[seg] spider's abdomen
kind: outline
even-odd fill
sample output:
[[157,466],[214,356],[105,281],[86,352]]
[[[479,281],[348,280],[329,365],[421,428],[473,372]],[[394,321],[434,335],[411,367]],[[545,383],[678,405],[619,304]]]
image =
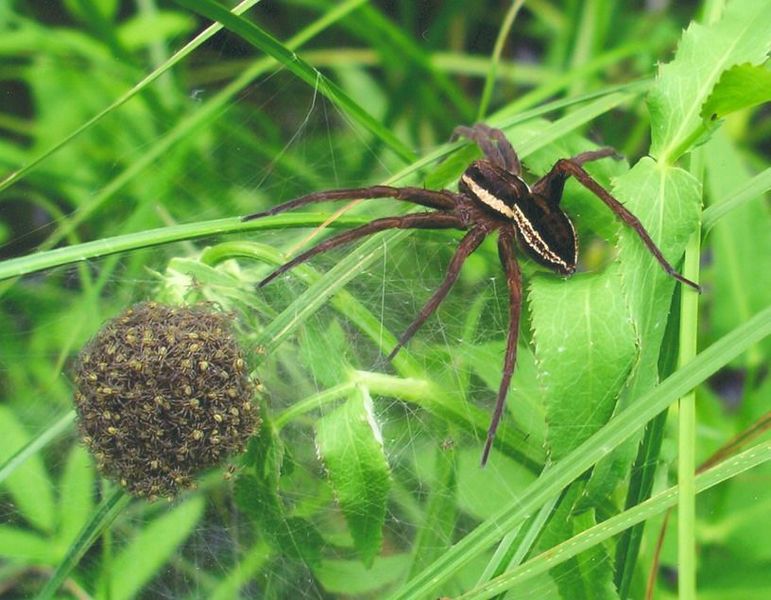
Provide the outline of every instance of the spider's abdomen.
[[460,191],[478,202],[481,206],[513,224],[520,244],[527,254],[540,264],[560,274],[569,275],[575,271],[578,245],[574,227],[567,215],[554,203],[547,202],[546,198],[532,193],[529,186],[519,177],[483,159],[473,163],[462,175],[459,184]]

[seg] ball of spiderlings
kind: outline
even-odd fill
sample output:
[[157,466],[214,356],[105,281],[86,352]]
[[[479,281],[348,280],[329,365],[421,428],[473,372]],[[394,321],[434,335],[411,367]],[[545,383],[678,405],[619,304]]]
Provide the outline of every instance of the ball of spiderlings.
[[149,498],[172,497],[182,489],[191,486],[196,473],[220,462],[229,455],[240,452],[259,424],[256,408],[251,403],[256,384],[249,378],[245,361],[231,330],[228,316],[214,311],[212,305],[168,306],[153,301],[135,305],[104,325],[80,353],[74,367],[75,399],[79,428],[103,475],[118,482],[132,494]]

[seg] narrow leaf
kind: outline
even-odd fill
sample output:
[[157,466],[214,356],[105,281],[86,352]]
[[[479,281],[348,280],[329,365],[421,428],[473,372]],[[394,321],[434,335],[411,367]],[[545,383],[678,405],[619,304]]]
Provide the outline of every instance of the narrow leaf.
[[[574,600],[617,600],[612,574],[612,565],[607,550],[599,544],[553,567],[550,572],[563,598]],[[570,487],[561,499],[539,541],[538,552],[547,552],[552,548],[596,524],[594,511],[586,511],[579,515],[573,514],[573,508],[580,495],[582,486],[578,483]]]
[[178,4],[220,23],[229,30],[237,34],[257,48],[273,57],[303,81],[328,98],[345,113],[382,141],[406,162],[414,161],[415,157],[412,151],[405,145],[388,129],[376,120],[360,105],[353,100],[338,86],[324,76],[278,40],[252,22],[234,14],[212,0],[175,0]]
[[[39,529],[50,532],[54,528],[55,516],[55,509],[52,491],[52,485],[40,454],[31,456],[8,476],[4,483],[12,498],[20,516]],[[0,404],[0,462],[5,462],[28,443],[30,437],[11,409]]]
[[134,597],[153,577],[157,576],[162,568],[176,552],[178,548],[194,530],[202,516],[205,505],[203,497],[195,496],[145,525],[139,533],[117,556],[112,567],[107,573],[111,573],[111,583],[112,597],[117,600],[122,600]]

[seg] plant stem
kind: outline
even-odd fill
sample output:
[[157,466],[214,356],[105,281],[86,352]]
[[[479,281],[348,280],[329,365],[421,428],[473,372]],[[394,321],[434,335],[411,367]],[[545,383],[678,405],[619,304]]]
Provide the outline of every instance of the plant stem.
[[[678,502],[678,577],[679,597],[683,600],[695,599],[696,589],[695,539],[695,436],[695,390],[688,393],[679,400],[678,471],[679,497]],[[681,369],[696,356],[698,323],[698,294],[683,291],[681,298],[680,340],[678,364]],[[698,281],[700,246],[700,231],[695,231],[686,247],[684,263],[684,275],[692,280]],[[701,181],[704,163],[702,150],[696,149],[691,157],[691,172]]]

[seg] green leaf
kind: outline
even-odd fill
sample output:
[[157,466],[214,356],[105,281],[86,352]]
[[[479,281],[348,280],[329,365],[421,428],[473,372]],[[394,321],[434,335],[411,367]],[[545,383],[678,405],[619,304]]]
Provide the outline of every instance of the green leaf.
[[430,490],[425,505],[424,517],[419,524],[412,547],[412,563],[409,569],[409,577],[412,577],[437,558],[443,552],[452,545],[453,536],[458,518],[457,493],[457,453],[454,446],[445,447],[439,446],[434,449],[435,462],[430,483]]
[[118,37],[121,42],[128,50],[135,51],[163,40],[167,40],[177,38],[190,32],[195,26],[194,20],[189,16],[179,12],[167,11],[159,11],[154,13],[143,12],[124,22],[117,30]]
[[367,566],[371,565],[382,544],[382,530],[385,519],[387,498],[390,487],[389,467],[384,454],[381,433],[375,417],[371,398],[367,390],[359,386],[345,403],[320,419],[316,426],[316,443],[336,497],[347,523],[357,551],[363,563]]
[[253,436],[249,443],[244,463],[252,467],[252,474],[244,474],[237,479],[234,490],[236,502],[252,519],[274,551],[278,554],[303,561],[312,567],[320,564],[323,539],[313,524],[305,519],[287,514],[287,510],[279,493],[279,478],[282,467],[286,462],[275,429],[269,419],[267,411],[262,411],[263,422],[261,426],[260,435]]
[[[606,520],[582,532],[557,546],[549,549],[504,574],[461,596],[462,600],[480,600],[493,597],[516,585],[533,584],[533,579],[541,573],[586,551],[633,525],[645,521],[671,507],[676,505],[679,493],[678,487],[674,486],[665,490],[646,501]],[[730,458],[696,477],[696,491],[699,493],[761,464],[771,459],[771,444],[761,443],[738,455]],[[734,597],[735,595],[719,593],[715,598]],[[725,555],[719,558],[721,566],[725,561]],[[742,595],[741,597],[757,597]]]
[[[537,375],[537,369],[532,349],[523,342],[518,347],[515,375],[512,380],[506,403],[506,412],[510,414],[518,429],[527,433],[528,443],[541,448],[546,435],[546,429],[544,409],[541,401],[542,391]],[[505,350],[505,340],[481,344],[464,346],[457,351],[471,368],[476,376],[480,378],[492,393],[496,393],[500,384],[503,358]],[[500,435],[509,426],[504,421],[501,425]],[[539,464],[542,464],[544,456],[540,456]],[[522,435],[518,430],[515,435]]]
[[[658,380],[658,358],[669,312],[675,280],[668,276],[640,240],[635,232],[626,227],[621,230],[618,245],[618,261],[612,266],[619,270],[626,303],[635,332],[639,356],[636,365],[618,402],[617,412],[635,403],[640,396],[654,387]],[[667,260],[676,267],[683,253],[688,239],[698,226],[700,210],[700,185],[687,171],[644,158],[625,175],[616,180],[614,194],[642,223]],[[607,497],[626,472],[635,455],[635,439],[596,466],[586,492],[600,502]],[[688,289],[683,289],[683,293],[696,293]]]
[[538,479],[511,502],[502,506],[496,513],[470,532],[439,558],[388,598],[405,600],[424,596],[435,590],[497,541],[506,533],[519,525],[595,463],[637,432],[648,421],[685,393],[707,378],[753,344],[771,334],[771,308],[767,308],[696,356],[693,360],[673,374],[654,389],[640,397],[636,403],[616,416],[599,431],[563,459],[544,471]]
[[332,320],[323,331],[321,322],[311,319],[306,322],[302,332],[302,342],[300,348],[302,355],[302,363],[316,380],[320,386],[332,387],[347,379],[347,375],[349,368],[346,358],[347,348],[345,333],[338,320]]
[[70,452],[60,481],[59,508],[60,516],[58,537],[62,544],[68,545],[73,542],[77,534],[85,525],[93,509],[93,497],[94,471],[89,454],[81,444],[74,444]]
[[268,485],[266,481],[250,475],[243,475],[237,480],[235,488],[236,499],[240,507],[249,514],[276,553],[283,556],[301,560],[313,567],[320,564],[323,539],[312,523],[300,517],[286,516],[281,500],[276,489]]
[[[4,483],[12,497],[16,508],[24,519],[40,530],[49,532],[53,530],[55,519],[55,506],[52,491],[52,485],[40,454],[35,454],[17,467]],[[0,464],[9,459],[29,442],[30,437],[11,409],[0,404]]]
[[153,578],[177,551],[179,547],[195,529],[204,513],[205,502],[203,496],[195,496],[161,516],[145,524],[141,530],[115,558],[112,568],[104,573],[110,573],[112,598],[119,600],[135,597],[140,590]]
[[212,0],[174,0],[179,4],[208,18],[218,21],[229,30],[235,33],[254,46],[273,57],[289,71],[333,102],[340,110],[373,134],[390,148],[407,163],[415,160],[414,153],[387,128],[373,118],[366,110],[347,95],[341,88],[325,77],[316,69],[307,63],[285,45],[252,22],[232,13]]
[[765,66],[757,66],[750,64],[742,64],[733,67],[724,72],[714,89],[702,107],[700,117],[705,120],[715,120],[720,119],[732,112],[771,101],[771,71]]
[[[553,567],[550,572],[563,598],[574,600],[612,600],[618,598],[613,582],[611,561],[606,549],[601,545],[597,545]],[[573,508],[581,493],[582,484],[574,484],[560,500],[552,516],[539,541],[537,554],[541,552],[547,552],[552,548],[596,524],[594,511],[586,511],[579,515],[573,514]]]
[[382,557],[377,557],[369,568],[364,567],[361,562],[350,560],[324,560],[319,568],[314,570],[314,574],[321,584],[326,592],[340,594],[344,597],[361,597],[366,596],[377,597],[376,592],[389,584],[394,583],[403,577],[409,563],[410,557],[406,554],[396,554]]
[[53,564],[57,559],[56,548],[52,546],[50,540],[31,531],[7,525],[0,525],[0,555],[6,560],[16,561],[33,564]]
[[53,597],[59,588],[97,539],[109,527],[130,501],[131,497],[120,489],[116,489],[104,499],[92,514],[88,522],[79,533],[78,537],[74,541],[56,567],[53,573],[37,596],[35,600],[47,600]]
[[597,276],[578,276],[568,283],[553,277],[538,277],[533,280],[529,296],[537,362],[545,396],[548,431],[547,442],[554,460],[559,460],[606,423],[613,411],[619,391],[624,384],[637,356],[634,329],[628,317],[626,302],[621,290],[619,273],[614,269]]
[[760,64],[766,60],[771,40],[768,31],[768,24],[771,20],[771,2],[755,0],[735,0],[729,3],[721,20],[709,26],[692,23],[684,33],[673,61],[660,67],[659,74],[648,100],[651,117],[651,155],[663,162],[672,163],[689,148],[704,132],[700,115],[703,104],[709,97],[723,72],[736,65],[745,63]]

